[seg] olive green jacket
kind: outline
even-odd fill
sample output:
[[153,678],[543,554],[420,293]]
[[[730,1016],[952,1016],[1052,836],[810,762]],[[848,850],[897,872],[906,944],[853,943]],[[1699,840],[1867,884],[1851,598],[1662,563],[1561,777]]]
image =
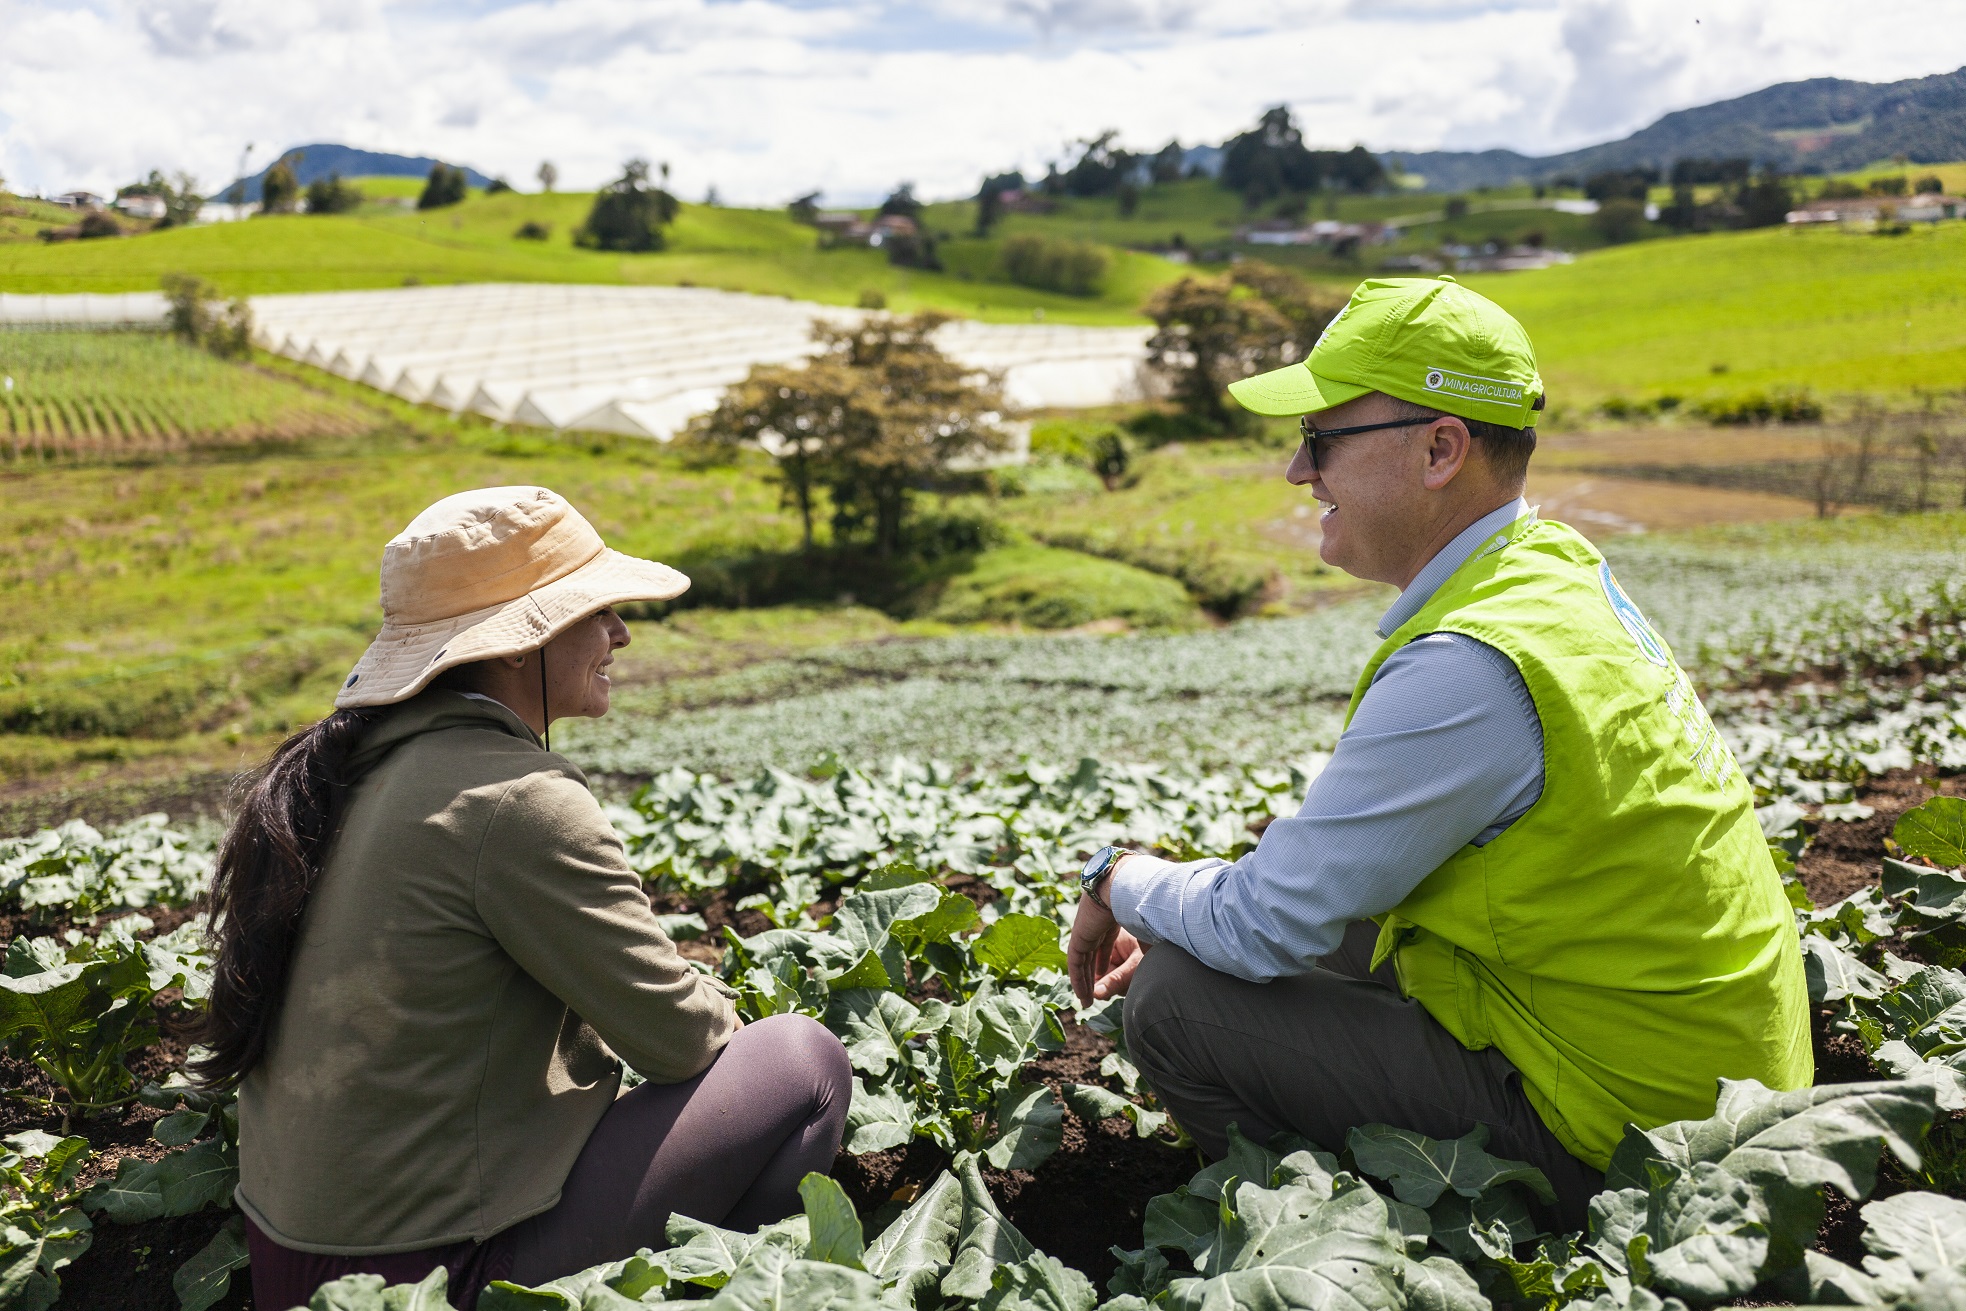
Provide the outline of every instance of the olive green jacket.
[[369,731],[354,760],[369,769],[356,785],[303,919],[285,998],[264,1059],[240,1085],[240,1207],[277,1243],[308,1252],[357,1254],[407,1251],[489,1236],[553,1206],[586,1139],[618,1093],[622,1059],[652,1082],[680,1082],[704,1070],[735,1029],[735,1012],[726,986],[691,969],[661,930],[619,840],[576,767],[544,749],[520,719],[501,704],[435,690],[403,703]]

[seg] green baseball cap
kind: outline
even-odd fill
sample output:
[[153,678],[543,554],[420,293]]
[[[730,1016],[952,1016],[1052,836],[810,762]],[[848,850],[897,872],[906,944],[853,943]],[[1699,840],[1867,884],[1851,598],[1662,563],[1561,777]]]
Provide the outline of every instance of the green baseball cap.
[[1430,279],[1375,279],[1362,282],[1303,362],[1231,383],[1228,390],[1247,410],[1266,415],[1296,415],[1326,410],[1375,391],[1458,416],[1518,428],[1530,426],[1543,405],[1544,390],[1529,337],[1518,321],[1494,302],[1444,276]]

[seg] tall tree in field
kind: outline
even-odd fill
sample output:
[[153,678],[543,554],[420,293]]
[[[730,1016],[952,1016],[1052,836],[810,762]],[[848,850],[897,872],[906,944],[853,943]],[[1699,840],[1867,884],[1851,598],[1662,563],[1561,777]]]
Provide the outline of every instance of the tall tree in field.
[[551,161],[542,161],[538,168],[536,176],[541,185],[542,192],[551,193],[558,179],[557,169]]
[[262,180],[261,212],[267,214],[290,213],[296,209],[300,191],[292,166],[299,157],[283,157],[268,169]]
[[648,161],[633,158],[625,163],[623,176],[597,193],[587,220],[575,234],[576,244],[595,249],[632,252],[661,250],[666,242],[662,229],[675,219],[679,209],[678,203],[668,191],[650,184]]
[[1307,356],[1320,335],[1346,304],[1348,296],[1314,286],[1288,270],[1259,260],[1246,260],[1235,265],[1230,275],[1232,282],[1259,297],[1290,324],[1290,339],[1281,351],[1287,363]]
[[1157,291],[1142,310],[1158,327],[1147,343],[1149,366],[1169,377],[1173,396],[1188,414],[1218,431],[1234,431],[1241,423],[1241,412],[1230,408],[1223,393],[1228,383],[1281,365],[1294,334],[1291,322],[1263,299],[1225,279],[1184,278]]
[[416,207],[421,210],[445,207],[462,202],[468,194],[468,182],[463,170],[438,162],[432,168],[423,191],[420,195]]
[[908,318],[873,316],[857,326],[814,325],[821,352],[806,367],[760,366],[727,393],[716,410],[693,424],[692,440],[726,448],[755,443],[773,457],[786,504],[800,511],[804,548],[811,550],[818,492],[827,492],[836,543],[862,539],[884,557],[901,550],[912,492],[947,471],[950,460],[1002,449],[1006,439],[994,421],[1001,402],[993,381],[946,357],[931,340],[943,317],[926,313]]

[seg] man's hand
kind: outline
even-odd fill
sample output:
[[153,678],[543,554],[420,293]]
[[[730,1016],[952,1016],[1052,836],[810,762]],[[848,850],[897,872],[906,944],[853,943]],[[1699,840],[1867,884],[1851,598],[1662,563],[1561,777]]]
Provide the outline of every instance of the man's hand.
[[1068,965],[1073,988],[1082,1006],[1090,1006],[1096,1001],[1125,994],[1147,948],[1118,925],[1109,910],[1086,896],[1082,896],[1072,928],[1068,950]]

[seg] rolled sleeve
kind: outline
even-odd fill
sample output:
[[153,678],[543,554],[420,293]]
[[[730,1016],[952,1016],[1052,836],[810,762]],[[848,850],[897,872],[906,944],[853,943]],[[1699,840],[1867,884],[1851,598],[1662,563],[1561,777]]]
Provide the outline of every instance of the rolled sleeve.
[[500,945],[521,967],[595,1029],[614,1052],[651,1082],[674,1083],[701,1073],[735,1029],[735,1010],[727,987],[689,967],[660,928],[639,877],[629,865],[619,840],[586,786],[561,774],[541,771],[509,786],[485,834],[477,869],[476,909]]
[[1462,635],[1434,634],[1407,644],[1384,662],[1325,769],[1311,785],[1298,815],[1272,822],[1253,851],[1233,863],[1214,859],[1176,864],[1149,857],[1128,857],[1113,874],[1109,899],[1118,922],[1145,942],[1173,942],[1213,969],[1257,982],[1305,972],[1339,946],[1348,923],[1392,909],[1425,877],[1463,847],[1488,841],[1527,810],[1542,793],[1543,738],[1533,702],[1512,662],[1493,647]]

